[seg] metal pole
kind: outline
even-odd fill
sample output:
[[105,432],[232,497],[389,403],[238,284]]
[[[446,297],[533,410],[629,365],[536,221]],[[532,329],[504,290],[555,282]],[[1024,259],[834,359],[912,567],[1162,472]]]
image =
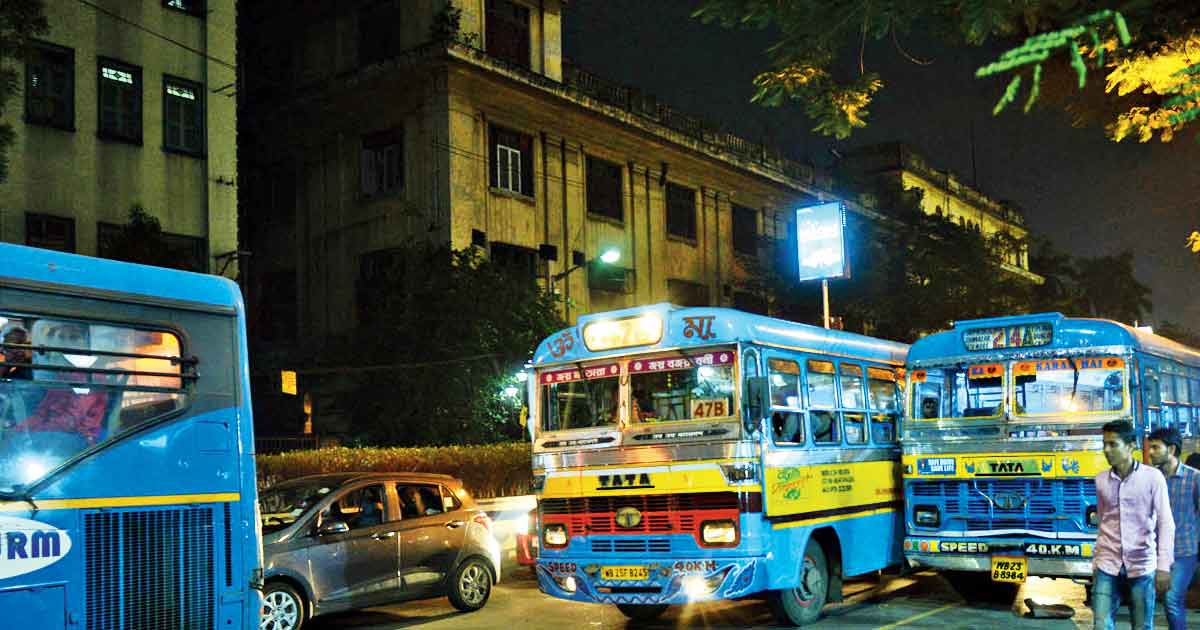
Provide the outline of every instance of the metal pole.
[[823,312],[824,329],[830,329],[830,324],[829,298],[828,285],[828,279],[822,279]]

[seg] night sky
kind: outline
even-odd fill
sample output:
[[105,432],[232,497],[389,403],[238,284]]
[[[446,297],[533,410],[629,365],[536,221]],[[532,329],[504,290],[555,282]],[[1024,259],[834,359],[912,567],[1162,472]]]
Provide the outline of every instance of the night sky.
[[[1008,78],[976,80],[973,69],[995,58],[994,51],[973,50],[945,51],[913,34],[901,41],[915,58],[934,58],[932,66],[919,66],[906,61],[890,43],[866,46],[865,66],[881,73],[886,84],[873,103],[868,125],[843,142],[809,133],[812,124],[796,107],[770,111],[749,103],[754,75],[768,66],[763,50],[771,43],[764,34],[704,25],[687,17],[695,3],[681,0],[574,0],[567,5],[563,49],[568,59],[608,79],[638,87],[672,105],[755,141],[766,139],[792,157],[823,165],[830,163],[830,151],[895,140],[909,144],[927,157],[933,167],[950,170],[968,185],[972,181],[971,128],[974,136],[977,188],[996,199],[1010,200],[1023,209],[1029,228],[1076,256],[1099,256],[1132,249],[1137,278],[1152,289],[1152,322],[1171,321],[1200,332],[1200,259],[1185,247],[1186,236],[1200,227],[1200,146],[1193,138],[1200,130],[1200,122],[1187,127],[1172,143],[1110,142],[1099,127],[1071,128],[1066,112],[1037,108],[1027,116],[1012,106],[997,118],[990,111]],[[1101,80],[1102,74],[1089,74],[1089,80]]]

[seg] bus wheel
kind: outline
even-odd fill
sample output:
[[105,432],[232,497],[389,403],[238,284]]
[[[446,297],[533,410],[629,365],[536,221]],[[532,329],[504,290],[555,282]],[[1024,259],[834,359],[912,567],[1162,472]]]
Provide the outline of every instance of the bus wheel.
[[807,544],[800,570],[800,583],[796,588],[772,591],[768,601],[775,616],[780,623],[801,626],[815,622],[819,617],[828,595],[829,576],[826,556],[820,544],[811,537]]
[[299,630],[305,621],[304,602],[302,597],[288,584],[281,582],[271,582],[266,585],[263,599],[264,603],[260,621],[260,630]]
[[1021,585],[1015,583],[995,582],[990,579],[990,574],[986,572],[962,571],[947,571],[942,573],[952,587],[967,603],[998,604],[1008,605],[1013,602]]
[[664,604],[646,605],[624,604],[616,604],[617,609],[631,620],[638,621],[651,621],[661,616],[667,610],[668,605]]

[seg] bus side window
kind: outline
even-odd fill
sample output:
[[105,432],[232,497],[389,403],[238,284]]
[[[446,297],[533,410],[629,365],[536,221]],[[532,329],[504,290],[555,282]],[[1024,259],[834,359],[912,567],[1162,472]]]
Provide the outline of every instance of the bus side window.
[[901,396],[895,373],[891,370],[882,368],[868,367],[868,390],[871,413],[871,423],[872,441],[878,444],[894,444],[897,438],[897,426],[898,422]]
[[800,367],[796,361],[774,358],[768,360],[768,377],[772,410],[771,415],[772,436],[776,444],[787,445],[798,445],[804,443],[804,431],[800,413],[792,410],[801,408],[800,387]]
[[1146,407],[1159,407],[1161,404],[1161,392],[1157,370],[1148,366],[1143,373],[1143,384],[1144,400],[1143,402]]
[[843,425],[847,443],[854,444],[861,444],[867,442],[866,419],[866,414],[856,410],[866,410],[867,404],[864,389],[862,367],[856,364],[840,363],[840,378],[842,398],[842,407],[857,411],[846,411],[842,413]]
[[809,428],[814,444],[835,444],[841,441],[838,418],[837,408],[836,377],[834,365],[831,361],[810,360],[806,364],[806,373],[810,411],[809,416]]

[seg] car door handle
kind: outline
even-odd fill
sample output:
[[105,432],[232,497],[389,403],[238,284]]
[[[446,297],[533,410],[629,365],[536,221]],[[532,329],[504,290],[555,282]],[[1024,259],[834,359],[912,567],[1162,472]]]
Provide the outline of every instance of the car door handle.
[[397,535],[395,531],[389,531],[387,532],[383,532],[377,533],[372,535],[371,538],[375,540],[381,540],[389,538],[393,538]]
[[448,522],[444,525],[450,529],[455,529],[464,525],[466,523],[461,520],[453,520]]

